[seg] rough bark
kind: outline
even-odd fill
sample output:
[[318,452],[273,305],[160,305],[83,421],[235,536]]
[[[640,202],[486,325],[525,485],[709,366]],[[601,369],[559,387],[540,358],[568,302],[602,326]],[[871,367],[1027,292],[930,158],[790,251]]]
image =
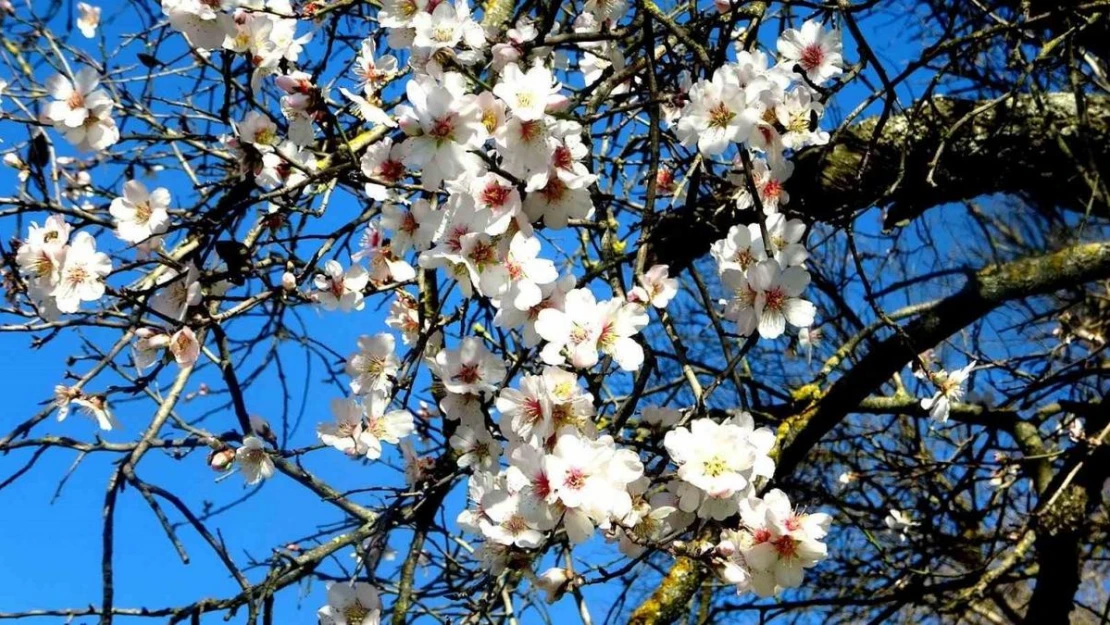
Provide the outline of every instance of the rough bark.
[[[1110,474],[1110,451],[1096,440],[1089,448],[1072,447],[1071,455],[1051,480],[1040,479],[1036,484],[1042,502],[1047,501],[1059,490],[1064,490],[1052,506],[1045,509],[1037,516],[1037,538],[1036,543],[1038,571],[1032,594],[1023,622],[1032,625],[1040,623],[1066,623],[1075,605],[1074,599],[1081,582],[1082,560],[1082,544],[1087,531],[1085,523],[1103,502],[1103,485]],[[1095,436],[1105,428],[1110,419],[1105,396],[1101,402],[1094,404],[1096,411],[1088,415],[1087,425]],[[1066,486],[1064,480],[1076,469],[1075,480]]]
[[[911,220],[932,206],[994,194],[1019,196],[1035,207],[1110,214],[1110,207],[1103,183],[1088,184],[1087,179],[1105,179],[1110,159],[1110,97],[1087,97],[1086,125],[1070,92],[1038,96],[1024,95],[992,102],[938,97],[923,101],[911,112],[891,116],[884,124],[879,117],[868,118],[836,135],[830,145],[798,154],[795,171],[787,185],[792,200],[786,207],[808,221],[840,223],[858,211],[873,206],[887,207],[884,223],[889,227]],[[720,198],[705,197],[661,217],[648,236],[654,261],[684,268],[706,252],[711,242],[724,236],[730,226],[743,220],[734,209],[719,210],[725,202]]]
[[683,556],[678,558],[653,594],[634,611],[629,621],[629,625],[662,625],[679,621],[686,613],[687,605],[706,577],[706,571],[698,562],[688,557]]

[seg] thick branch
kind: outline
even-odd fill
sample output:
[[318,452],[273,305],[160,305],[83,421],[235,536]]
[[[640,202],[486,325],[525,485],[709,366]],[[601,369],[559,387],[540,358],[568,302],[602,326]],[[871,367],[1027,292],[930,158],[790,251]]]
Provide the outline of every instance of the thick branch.
[[[929,207],[995,193],[1016,195],[1040,206],[1110,214],[1109,201],[1089,185],[1084,173],[1101,170],[1110,160],[1110,97],[1091,97],[1086,100],[1090,125],[1081,129],[1074,96],[1060,93],[1040,96],[1023,95],[996,103],[939,97],[924,101],[912,112],[890,117],[875,136],[880,119],[872,117],[839,133],[827,147],[805,151],[796,158],[796,169],[788,184],[792,202],[786,208],[810,221],[835,222],[870,206],[888,206],[887,227],[913,219]],[[684,268],[707,251],[711,242],[724,236],[731,225],[754,217],[731,210],[718,210],[726,199],[707,197],[696,204],[662,216],[648,238],[654,261]]]
[[[778,465],[780,475],[791,472],[819,440],[867,397],[904,366],[914,354],[928,349],[1008,301],[1048,293],[1060,288],[1110,276],[1110,242],[1074,246],[1051,254],[988,267],[972,275],[964,288],[905,326],[903,333],[895,333],[877,345],[831,386],[814,405],[784,423],[780,430],[782,450]],[[911,340],[908,345],[902,334]]]
[[684,556],[678,558],[653,594],[634,611],[629,621],[629,625],[659,625],[678,622],[685,612],[688,603],[707,576],[705,570],[693,559]]
[[[781,451],[776,474],[789,474],[820,439],[848,414],[870,403],[869,396],[907,363],[914,354],[932,346],[985,315],[1006,301],[1047,293],[1064,286],[1078,284],[1110,276],[1110,242],[1075,246],[1055,253],[986,268],[972,275],[965,287],[905,326],[905,334],[912,341],[908,346],[898,333],[879,343],[802,413],[784,421],[779,433]],[[653,595],[634,611],[630,623],[645,624],[665,623],[686,606],[702,580],[695,562],[680,557]]]

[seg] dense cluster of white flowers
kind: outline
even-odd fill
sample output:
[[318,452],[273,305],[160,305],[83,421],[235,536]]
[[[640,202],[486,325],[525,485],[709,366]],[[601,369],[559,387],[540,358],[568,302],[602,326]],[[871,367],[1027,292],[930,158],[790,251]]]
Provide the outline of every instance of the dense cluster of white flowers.
[[[286,272],[276,290],[312,301],[324,311],[359,312],[377,289],[395,291],[386,323],[414,353],[399,358],[394,334],[363,336],[347,362],[351,396],[332,400],[333,422],[318,426],[319,441],[352,457],[377,460],[385,443],[401,445],[414,485],[428,469],[407,440],[417,425],[396,391],[414,382],[413,366],[427,365],[457,465],[469,473],[469,505],[456,522],[483,542],[476,555],[491,572],[562,537],[574,546],[600,533],[631,557],[649,548],[673,550],[674,539],[700,520],[718,528],[712,544],[700,554],[736,587],[766,596],[801,583],[803,570],[824,558],[828,515],[798,513],[778,489],[759,496],[774,474],[774,434],[744,412],[720,421],[673,408],[645,407],[640,422],[661,443],[673,472],[647,469],[641,452],[597,427],[595,399],[579,377],[638,371],[645,361],[643,330],[680,292],[668,265],[643,267],[630,291],[605,297],[579,278],[581,266],[561,272],[540,229],[555,232],[593,217],[589,130],[563,114],[573,102],[555,74],[571,62],[550,48],[524,45],[537,37],[532,23],[520,22],[491,44],[466,1],[385,0],[376,17],[394,51],[405,51],[407,68],[367,37],[352,69],[354,81],[338,103],[295,64],[309,39],[288,0],[162,0],[162,11],[198,54],[223,49],[250,59],[254,93],[268,79],[279,89],[286,134],[268,111],[248,111],[221,141],[244,177],[266,190],[312,186],[322,158],[315,139],[326,116],[347,114],[383,133],[357,156],[368,200],[381,205],[348,258],[320,259],[300,274]],[[736,225],[711,250],[729,295],[722,306],[740,335],[776,339],[792,326],[805,341],[816,340],[814,305],[802,297],[809,280],[804,223],[784,217],[793,150],[829,140],[816,123],[824,112],[819,86],[841,72],[839,36],[813,22],[781,35],[778,63],[762,52],[741,49],[711,76],[688,85],[687,104],[664,112],[680,141],[706,158],[728,157],[737,209],[752,209],[759,222]],[[103,298],[112,264],[87,231],[76,232],[58,215],[32,227],[17,256],[42,318],[53,318]],[[149,284],[150,326],[135,335],[135,362],[145,370],[165,351],[182,366],[191,366],[202,352],[203,334],[184,325],[206,296],[197,266],[183,262],[159,272]],[[45,119],[80,149],[106,150],[118,140],[111,97],[90,68],[50,80]],[[409,287],[420,273],[455,281],[458,297],[494,307],[496,327],[515,335],[543,361],[523,368],[482,328],[467,336],[449,336]],[[174,218],[170,193],[130,179],[109,208],[118,238],[144,255],[160,249]],[[333,584],[319,618],[334,623],[376,623],[382,605],[373,587]],[[214,468],[238,464],[248,483],[270,478],[277,469],[264,432],[254,431],[235,449],[213,455]],[[618,48],[583,40],[578,67],[588,85],[626,64]],[[597,32],[623,18],[626,2],[589,0],[573,28],[580,33]],[[963,379],[957,371],[930,404],[940,419]],[[555,594],[569,578],[554,568],[535,578]],[[386,105],[381,91],[404,76],[401,103]],[[678,194],[673,172],[663,167],[656,181],[663,193]],[[82,33],[94,34],[100,11],[82,10]],[[468,75],[493,59],[486,83]],[[60,403],[89,399],[60,393]]]

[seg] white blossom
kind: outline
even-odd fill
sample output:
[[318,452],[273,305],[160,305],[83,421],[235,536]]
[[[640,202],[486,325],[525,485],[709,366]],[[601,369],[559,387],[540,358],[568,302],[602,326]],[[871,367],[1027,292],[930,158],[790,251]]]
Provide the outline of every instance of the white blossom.
[[150,191],[140,181],[131,180],[124,184],[123,196],[115,198],[110,205],[110,213],[116,219],[117,234],[122,240],[132,243],[139,243],[164,232],[169,224],[168,208],[172,199],[167,189],[160,187]]
[[104,294],[106,289],[104,278],[112,271],[112,264],[107,254],[97,251],[94,237],[86,232],[78,232],[74,237],[73,242],[66,248],[57,283],[52,292],[57,304],[58,310],[64,313],[73,313],[78,311],[81,302],[93,302],[99,300]]
[[379,625],[381,614],[381,602],[377,589],[365,582],[344,583],[336,582],[327,582],[327,604],[319,609],[317,613],[320,623],[324,625]]
[[275,465],[265,448],[263,441],[258,436],[248,435],[243,438],[242,444],[236,451],[236,460],[247,484],[251,485],[272,477],[275,471]]

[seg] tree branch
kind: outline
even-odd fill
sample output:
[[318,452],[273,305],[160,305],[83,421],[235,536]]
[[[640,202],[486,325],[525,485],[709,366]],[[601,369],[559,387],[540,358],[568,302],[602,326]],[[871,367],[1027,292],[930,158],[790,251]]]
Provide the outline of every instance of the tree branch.
[[[806,150],[797,156],[795,170],[787,186],[793,200],[786,208],[810,221],[841,222],[856,212],[876,205],[889,207],[884,222],[888,228],[912,220],[932,206],[998,193],[1019,196],[1039,207],[1061,207],[1076,211],[1110,215],[1110,200],[1084,176],[1085,166],[1073,157],[1080,148],[1080,133],[1093,162],[1110,162],[1110,97],[1089,97],[1085,103],[1090,126],[1082,128],[1074,96],[1068,92],[1039,96],[1023,95],[1001,101],[993,107],[976,100],[936,97],[922,102],[911,112],[890,117],[880,128],[878,117],[869,118],[839,133],[827,147]],[[669,264],[673,269],[687,266],[705,253],[712,242],[724,236],[730,226],[742,221],[734,208],[719,210],[729,199],[705,194],[702,200],[662,216],[648,236],[654,262]]]

